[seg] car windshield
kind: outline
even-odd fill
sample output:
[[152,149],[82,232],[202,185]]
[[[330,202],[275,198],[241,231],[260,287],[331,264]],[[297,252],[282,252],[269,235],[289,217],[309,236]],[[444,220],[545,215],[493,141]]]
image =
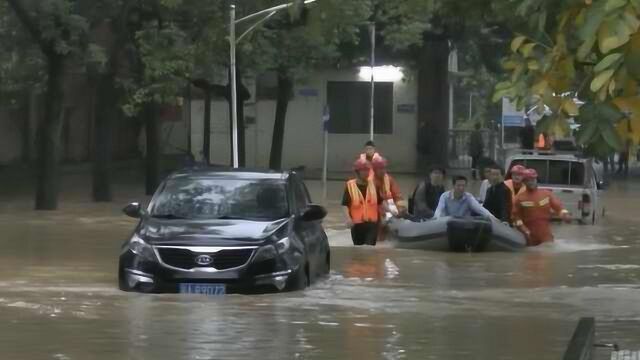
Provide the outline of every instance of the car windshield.
[[271,221],[287,217],[289,212],[284,182],[276,180],[249,180],[198,178],[177,178],[168,180],[158,194],[154,197],[150,211],[152,217],[167,219],[237,219],[257,221]]

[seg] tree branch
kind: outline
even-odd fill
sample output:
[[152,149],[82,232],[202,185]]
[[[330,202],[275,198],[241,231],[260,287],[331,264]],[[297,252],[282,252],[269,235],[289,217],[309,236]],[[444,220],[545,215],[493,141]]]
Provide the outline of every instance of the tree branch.
[[39,46],[44,53],[47,54],[51,53],[52,49],[52,44],[48,41],[44,39],[42,32],[38,27],[35,20],[28,12],[21,0],[7,0],[8,3],[14,11],[16,15]]

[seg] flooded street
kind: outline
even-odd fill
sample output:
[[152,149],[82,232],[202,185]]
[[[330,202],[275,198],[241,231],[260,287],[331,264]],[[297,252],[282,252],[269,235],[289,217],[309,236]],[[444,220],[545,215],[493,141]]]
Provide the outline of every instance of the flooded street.
[[[606,194],[607,217],[597,226],[562,225],[555,228],[557,243],[519,253],[460,254],[399,250],[384,245],[376,248],[352,248],[348,232],[328,219],[332,256],[331,276],[303,292],[255,296],[232,295],[221,297],[129,294],[117,290],[117,260],[121,243],[131,234],[135,221],[120,214],[121,203],[88,204],[71,197],[58,212],[32,212],[28,200],[10,199],[0,206],[0,324],[1,359],[247,359],[560,359],[580,316],[595,316],[597,323],[597,341],[616,342],[624,349],[640,349],[640,225],[635,218],[640,212],[639,201],[640,183],[624,182],[613,184]],[[599,358],[609,359],[607,350],[598,350]],[[124,194],[118,200],[134,200]]]

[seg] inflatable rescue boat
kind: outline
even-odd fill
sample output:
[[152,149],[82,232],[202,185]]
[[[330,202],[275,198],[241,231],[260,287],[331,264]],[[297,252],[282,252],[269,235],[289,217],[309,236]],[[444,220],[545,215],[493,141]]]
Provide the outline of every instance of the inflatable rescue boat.
[[490,219],[482,217],[468,217],[464,218],[442,217],[443,218],[432,219],[416,222],[404,219],[395,218],[390,220],[388,224],[390,231],[395,238],[395,244],[397,248],[463,252],[502,251],[516,251],[526,248],[526,241],[522,233],[495,219]]

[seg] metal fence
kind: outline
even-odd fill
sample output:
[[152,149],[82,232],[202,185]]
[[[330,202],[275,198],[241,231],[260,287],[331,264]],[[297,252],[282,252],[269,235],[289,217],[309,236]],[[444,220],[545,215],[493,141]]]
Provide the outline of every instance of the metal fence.
[[[448,147],[448,162],[450,168],[459,169],[470,169],[472,164],[472,159],[469,153],[469,148],[471,135],[474,131],[470,130],[455,130],[449,130]],[[496,160],[497,155],[497,148],[498,144],[497,133],[486,129],[481,130],[481,132],[483,141],[484,157]]]

